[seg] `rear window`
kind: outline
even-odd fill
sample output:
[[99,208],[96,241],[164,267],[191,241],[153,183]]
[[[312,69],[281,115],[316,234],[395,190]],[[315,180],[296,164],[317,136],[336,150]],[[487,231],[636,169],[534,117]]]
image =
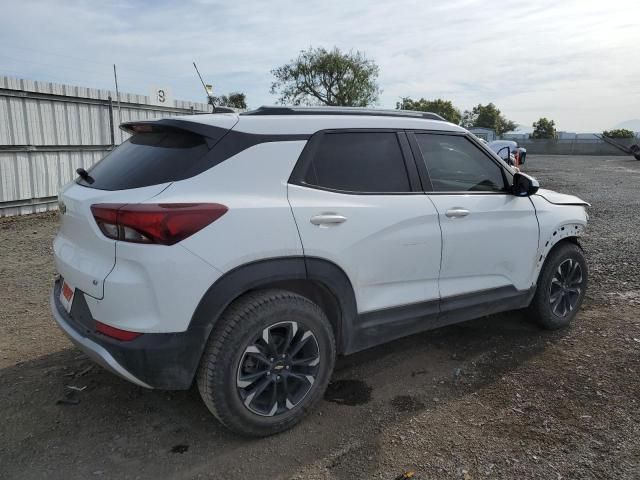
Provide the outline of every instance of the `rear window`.
[[348,132],[324,134],[303,180],[307,184],[342,191],[366,193],[409,192],[410,188],[408,177],[401,149],[396,134],[389,132]]
[[116,148],[90,169],[89,174],[95,180],[92,184],[83,179],[78,179],[78,183],[88,187],[105,190],[117,190],[137,188],[185,179],[192,175],[197,165],[210,150],[204,137],[190,132],[171,128],[163,128],[162,130],[136,134]]

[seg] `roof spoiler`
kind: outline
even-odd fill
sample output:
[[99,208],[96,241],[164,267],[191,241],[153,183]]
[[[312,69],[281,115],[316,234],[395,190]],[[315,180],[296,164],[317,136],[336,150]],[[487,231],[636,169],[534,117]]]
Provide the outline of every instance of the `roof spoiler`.
[[180,130],[204,137],[209,148],[212,148],[230,129],[186,120],[172,119],[161,119],[159,120],[149,120],[126,122],[120,124],[119,128],[130,135],[145,133],[150,133],[169,129]]

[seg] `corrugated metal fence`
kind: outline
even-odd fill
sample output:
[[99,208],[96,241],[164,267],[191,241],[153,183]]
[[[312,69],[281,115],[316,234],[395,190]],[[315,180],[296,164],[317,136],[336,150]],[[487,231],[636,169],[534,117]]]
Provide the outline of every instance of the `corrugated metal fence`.
[[[630,155],[599,138],[595,137],[589,139],[517,139],[518,145],[526,148],[529,154],[552,155],[603,155],[607,156]],[[633,144],[640,142],[637,138],[635,139],[615,139],[616,142],[628,147]]]
[[0,216],[33,213],[57,207],[56,198],[59,187],[76,178],[75,169],[79,167],[89,168],[128,136],[117,127],[122,122],[166,117],[208,111],[208,104],[176,101],[172,107],[153,105],[148,96],[121,93],[118,105],[115,92],[90,88],[27,80],[0,76]]

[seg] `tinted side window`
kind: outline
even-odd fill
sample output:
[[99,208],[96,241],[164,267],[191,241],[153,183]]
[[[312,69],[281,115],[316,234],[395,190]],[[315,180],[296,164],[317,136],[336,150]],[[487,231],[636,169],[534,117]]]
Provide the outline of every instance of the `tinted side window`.
[[180,180],[186,178],[191,167],[208,153],[209,149],[203,137],[185,131],[170,129],[165,129],[158,132],[140,133],[136,134],[120,145],[90,169],[90,174],[95,180],[93,184],[78,178],[78,183],[93,188],[105,190],[116,190],[136,188]]
[[322,136],[304,179],[307,184],[343,191],[376,193],[393,192],[410,192],[410,185],[401,149],[396,134],[392,132],[346,132],[344,133],[329,133]]
[[500,167],[490,159],[469,140],[463,136],[431,134],[416,134],[417,141],[425,160],[434,191],[505,191],[505,185],[503,175]]

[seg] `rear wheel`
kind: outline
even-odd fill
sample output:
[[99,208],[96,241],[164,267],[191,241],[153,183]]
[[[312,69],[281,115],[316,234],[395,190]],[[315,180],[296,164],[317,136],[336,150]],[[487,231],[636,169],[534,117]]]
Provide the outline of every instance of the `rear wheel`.
[[332,372],[335,359],[335,342],[331,326],[321,309],[305,297],[283,290],[269,290],[249,294],[236,301],[225,313],[211,335],[198,371],[198,387],[206,405],[222,424],[241,435],[264,436],[274,434],[292,427],[312,408],[323,395]]
[[558,329],[567,326],[577,314],[585,295],[588,281],[588,273],[587,266],[582,249],[578,245],[568,242],[563,242],[552,250],[545,263],[539,277],[535,296],[527,310],[529,316],[544,328],[549,329]]

